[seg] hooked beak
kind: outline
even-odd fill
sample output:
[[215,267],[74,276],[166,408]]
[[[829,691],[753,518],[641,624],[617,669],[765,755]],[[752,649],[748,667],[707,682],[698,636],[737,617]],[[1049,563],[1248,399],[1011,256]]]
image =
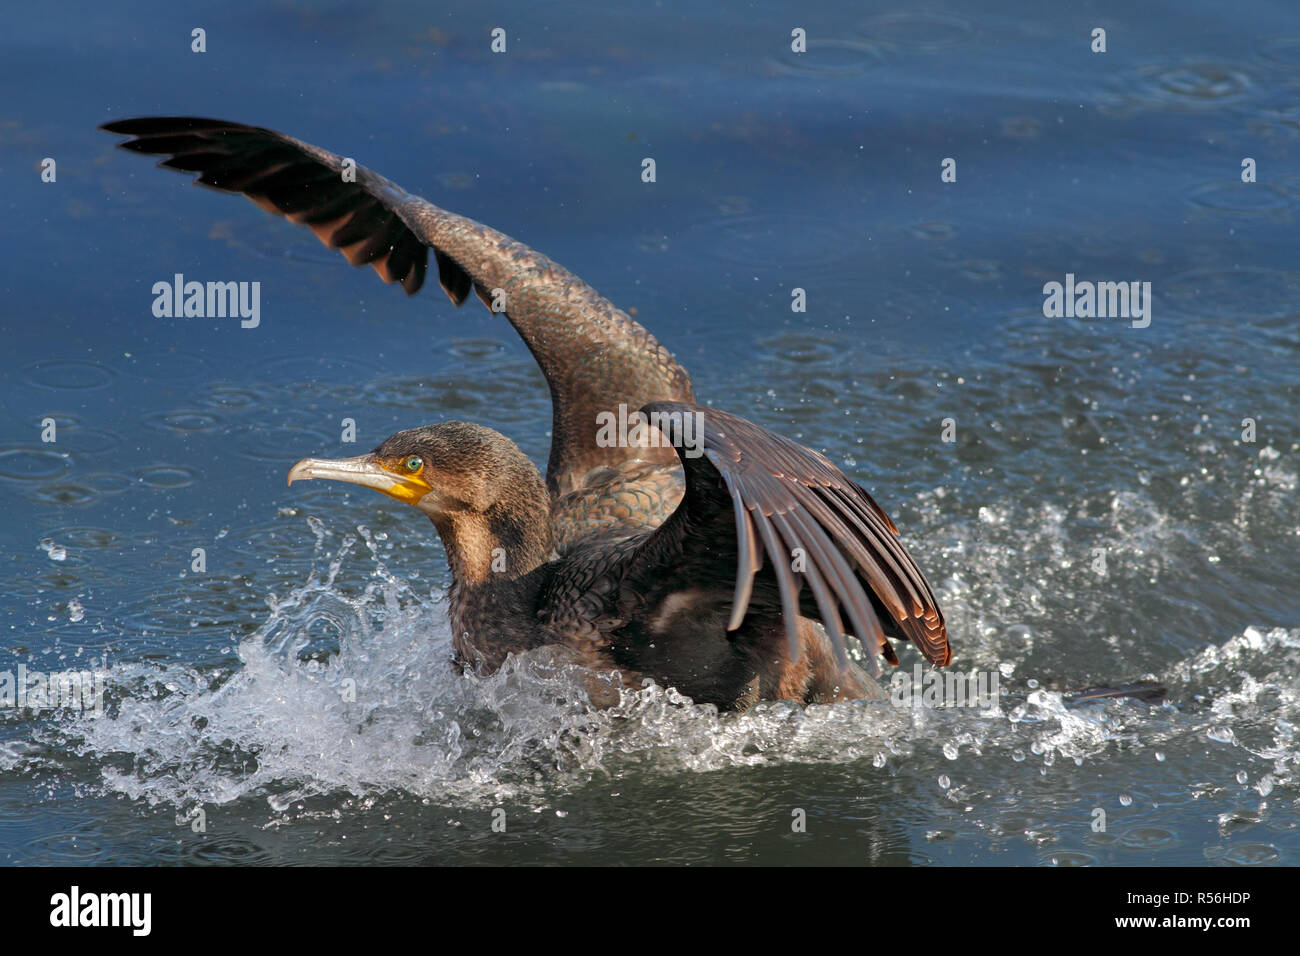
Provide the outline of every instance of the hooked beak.
[[379,491],[405,504],[417,505],[421,499],[433,489],[420,475],[403,475],[391,470],[373,453],[352,458],[332,460],[328,459],[306,458],[296,463],[289,471],[286,482],[290,485],[297,480],[327,479],[359,485]]

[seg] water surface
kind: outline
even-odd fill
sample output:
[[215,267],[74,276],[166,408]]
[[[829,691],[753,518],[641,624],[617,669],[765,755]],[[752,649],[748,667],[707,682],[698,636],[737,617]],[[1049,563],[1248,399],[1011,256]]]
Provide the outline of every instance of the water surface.
[[[272,4],[141,4],[67,4],[5,15],[0,160],[7,196],[0,367],[0,670],[103,667],[109,691],[105,716],[0,709],[0,861],[11,863],[454,863],[1293,864],[1300,860],[1300,629],[1295,218],[1300,191],[1300,24],[1290,3],[1073,4],[1067,14],[1027,3],[746,5],[724,13],[676,2],[616,11],[603,4]],[[485,680],[450,670],[444,555],[425,519],[366,491],[283,483],[288,466],[307,454],[346,455],[339,422],[353,417],[363,449],[397,429],[451,417],[491,424],[544,462],[550,416],[545,383],[509,327],[472,303],[457,313],[432,286],[413,300],[344,264],[305,232],[115,149],[98,123],[148,113],[210,115],[274,127],[350,156],[440,204],[504,230],[567,265],[646,323],[692,372],[701,399],[784,432],[838,461],[890,510],[945,607],[958,668],[998,671],[1005,696],[996,711],[910,710],[865,703],[721,716],[651,687],[609,713],[588,715],[574,686],[522,666]],[[153,318],[151,286],[180,271],[190,278],[262,282],[262,324]],[[1042,286],[1065,277],[1153,283],[1152,323],[1044,318]],[[1168,686],[1167,702],[1067,705],[1061,690],[1144,677]],[[488,52],[492,27],[507,29],[508,53]],[[192,27],[207,29],[208,53],[189,52]],[[806,55],[788,51],[794,26],[811,37]],[[57,160],[57,183],[40,183],[43,157]],[[942,158],[957,159],[957,182],[940,182]],[[657,183],[640,182],[643,157],[656,158]],[[1096,26],[1107,29],[1108,52],[1088,50]],[[794,287],[807,290],[808,312],[790,312]],[[1242,158],[1256,160],[1258,182],[1241,183]],[[58,442],[40,442],[44,418],[57,421]]]

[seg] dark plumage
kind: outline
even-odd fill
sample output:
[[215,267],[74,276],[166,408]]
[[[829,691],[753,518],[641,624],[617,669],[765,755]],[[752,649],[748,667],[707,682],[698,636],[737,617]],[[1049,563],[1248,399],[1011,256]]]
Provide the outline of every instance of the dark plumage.
[[[342,461],[302,460],[289,479],[332,478],[375,488],[428,514],[445,544],[453,576],[450,612],[459,660],[485,670],[499,667],[509,654],[549,647],[552,657],[606,671],[616,668],[629,687],[651,677],[702,702],[741,708],[761,699],[832,700],[863,696],[871,684],[846,657],[846,635],[857,636],[874,673],[877,653],[897,663],[890,638],[911,641],[930,662],[944,666],[952,659],[942,615],[924,576],[898,540],[897,528],[871,497],[823,456],[741,418],[695,403],[689,376],[644,328],[563,267],[496,231],[436,207],[358,165],[350,182],[343,158],[267,129],[198,118],[142,118],[106,124],[103,129],[132,137],[123,148],[170,156],[161,165],[200,173],[198,183],[245,194],[263,208],[309,226],[323,242],[413,294],[423,283],[432,248],[441,285],[457,306],[474,290],[489,307],[497,301],[536,358],[551,387],[554,437],[545,479],[511,440],[482,426],[451,421],[395,434],[370,454]],[[610,442],[600,423],[639,410],[657,422],[629,442]]]

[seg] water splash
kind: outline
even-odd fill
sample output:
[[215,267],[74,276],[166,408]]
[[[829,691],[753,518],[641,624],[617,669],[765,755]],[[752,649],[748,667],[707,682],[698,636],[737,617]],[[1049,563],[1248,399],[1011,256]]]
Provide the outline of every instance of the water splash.
[[[306,519],[315,536],[314,571],[283,597],[270,596],[263,625],[238,644],[231,668],[119,661],[109,668],[109,711],[98,719],[70,715],[38,726],[34,748],[12,740],[0,753],[3,769],[48,769],[58,754],[96,769],[101,790],[184,813],[196,806],[264,801],[273,820],[317,797],[357,799],[395,792],[442,804],[481,807],[511,800],[540,805],[600,778],[617,778],[633,772],[701,772],[789,763],[869,764],[878,775],[914,775],[929,766],[951,778],[944,797],[957,803],[992,797],[1012,778],[1111,757],[1119,750],[1158,748],[1159,760],[1213,740],[1241,750],[1257,798],[1295,791],[1299,756],[1292,727],[1300,709],[1293,673],[1300,653],[1300,631],[1250,629],[1184,660],[1161,677],[1173,687],[1172,702],[1153,708],[1117,699],[1077,707],[1024,673],[1033,629],[1002,629],[982,651],[1017,673],[1028,693],[1011,691],[994,710],[899,708],[878,700],[802,708],[791,703],[766,703],[742,715],[727,715],[653,685],[622,693],[617,707],[593,712],[582,673],[541,659],[517,658],[491,677],[460,674],[451,664],[452,644],[440,590],[424,594],[386,568],[382,540],[363,526],[334,546],[320,520]],[[1126,526],[1133,509],[1117,508],[1117,524]],[[1039,516],[1045,529],[1055,528],[1060,516]]]
[[[600,712],[588,707],[588,674],[538,658],[516,658],[492,676],[461,675],[451,664],[452,643],[439,592],[424,597],[385,567],[379,544],[364,526],[329,554],[323,525],[309,517],[316,539],[317,570],[282,599],[271,595],[265,623],[237,647],[238,666],[229,671],[172,664],[121,661],[109,667],[110,703],[105,717],[56,721],[40,733],[43,744],[96,765],[104,788],[153,805],[195,806],[261,798],[277,813],[312,796],[337,793],[353,796],[399,791],[440,802],[474,805],[552,794],[637,767],[664,770],[703,771],[795,761],[846,761],[882,755],[895,759],[911,754],[911,743],[966,718],[866,701],[805,709],[789,703],[768,703],[742,715],[726,715],[653,685],[622,693],[619,705]],[[365,587],[351,595],[339,582],[345,567],[368,569]]]

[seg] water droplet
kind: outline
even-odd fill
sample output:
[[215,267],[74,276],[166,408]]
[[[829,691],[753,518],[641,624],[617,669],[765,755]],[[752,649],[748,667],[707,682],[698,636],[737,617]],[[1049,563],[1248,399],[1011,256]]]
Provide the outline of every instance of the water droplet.
[[40,546],[41,550],[46,551],[50,560],[60,562],[64,561],[67,556],[66,550],[63,546],[56,544],[51,538],[41,539]]

